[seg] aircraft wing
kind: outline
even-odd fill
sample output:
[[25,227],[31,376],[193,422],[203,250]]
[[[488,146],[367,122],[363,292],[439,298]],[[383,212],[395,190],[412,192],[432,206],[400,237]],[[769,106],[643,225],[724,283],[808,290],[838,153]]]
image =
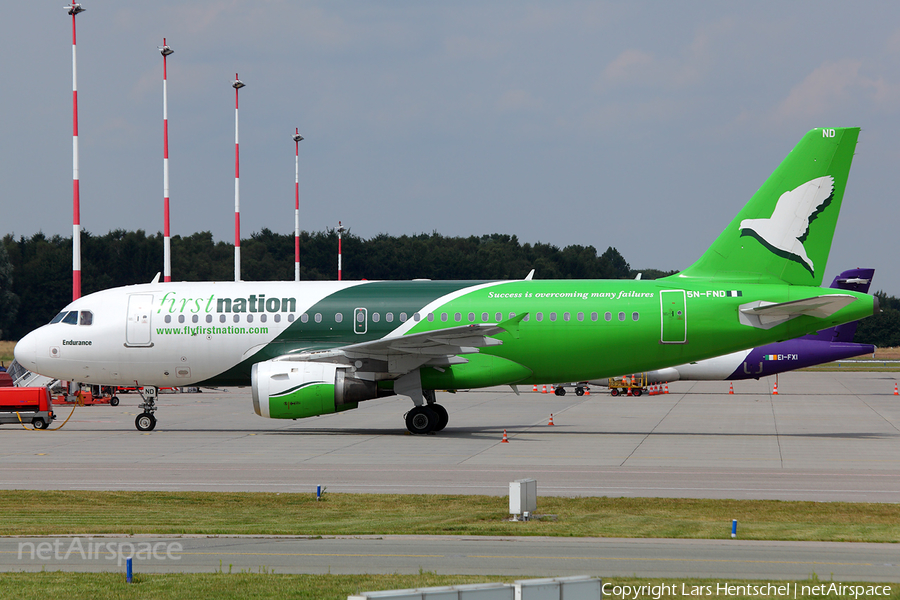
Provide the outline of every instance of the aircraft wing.
[[855,296],[843,294],[832,294],[781,303],[754,302],[740,307],[740,320],[744,324],[764,329],[768,329],[774,326],[796,317],[805,315],[820,318],[826,318],[855,301]]
[[499,324],[472,324],[431,331],[403,335],[387,336],[383,338],[319,351],[303,351],[285,355],[276,359],[289,361],[338,362],[355,366],[358,370],[382,373],[403,374],[425,364],[438,365],[460,364],[468,361],[459,355],[477,353],[479,348],[503,344],[501,340],[491,337],[507,331],[518,338],[518,325],[528,314],[524,313]]

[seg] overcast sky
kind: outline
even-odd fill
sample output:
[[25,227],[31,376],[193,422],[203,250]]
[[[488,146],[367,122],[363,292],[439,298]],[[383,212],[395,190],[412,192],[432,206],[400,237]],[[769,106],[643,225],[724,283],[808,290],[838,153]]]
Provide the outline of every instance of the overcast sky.
[[[247,84],[240,92],[242,237],[266,227],[279,233],[293,233],[295,126],[307,138],[300,144],[301,228],[317,232],[342,222],[360,237],[438,232],[452,237],[506,232],[523,242],[616,247],[634,268],[682,269],[695,261],[807,130],[815,127],[860,126],[862,130],[826,274],[826,286],[841,269],[875,267],[874,287],[900,297],[900,275],[896,263],[899,206],[892,182],[900,153],[900,4],[893,2],[494,2],[211,0],[134,2],[83,0],[87,11],[77,16],[81,205],[81,225],[96,235],[115,229],[163,230],[162,39],[175,50],[168,62],[172,234],[185,235],[209,229],[217,240],[233,241],[234,175],[234,72]],[[71,236],[72,187],[71,21],[60,0],[39,0],[5,5],[0,30],[4,43],[0,234]]]

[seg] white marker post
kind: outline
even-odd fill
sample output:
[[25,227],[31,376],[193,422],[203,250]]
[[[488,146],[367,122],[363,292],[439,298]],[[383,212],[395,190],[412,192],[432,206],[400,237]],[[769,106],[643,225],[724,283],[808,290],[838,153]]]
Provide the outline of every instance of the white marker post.
[[341,221],[339,221],[339,226],[337,230],[339,242],[338,247],[338,281],[342,281],[342,233],[347,230],[342,226]]

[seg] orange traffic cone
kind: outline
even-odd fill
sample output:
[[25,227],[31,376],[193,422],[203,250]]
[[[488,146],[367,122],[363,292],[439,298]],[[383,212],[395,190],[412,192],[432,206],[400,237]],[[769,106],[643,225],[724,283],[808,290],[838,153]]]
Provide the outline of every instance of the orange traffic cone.
[[509,443],[506,430],[504,429],[503,433],[503,437],[501,441],[501,443]]
[[590,395],[590,388],[588,387],[584,387],[585,395]]
[[547,388],[546,384],[544,384],[542,389],[542,393],[545,394],[547,393]]
[[537,384],[534,384],[533,386],[533,390],[531,391],[536,392],[538,391],[538,389]]
[[548,426],[554,426],[553,417],[552,413],[551,415],[550,413],[550,420],[549,418]]
[[894,395],[900,395],[900,391],[898,391],[898,385],[895,381],[895,384]]
[[627,390],[627,396],[633,396],[631,387],[628,387]]
[[774,384],[773,391],[773,395],[778,395],[777,380]]
[[551,384],[549,389],[550,393],[555,393],[555,388],[553,384]]
[[733,385],[733,384],[731,381],[730,384],[729,394],[734,394]]
[[669,394],[668,383],[667,381],[665,384],[665,394]]

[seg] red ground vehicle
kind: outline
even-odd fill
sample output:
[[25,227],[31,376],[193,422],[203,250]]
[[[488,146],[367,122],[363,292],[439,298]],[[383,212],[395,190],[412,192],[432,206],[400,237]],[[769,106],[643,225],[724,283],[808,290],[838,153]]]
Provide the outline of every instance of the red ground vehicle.
[[36,429],[44,429],[48,427],[55,417],[50,394],[47,387],[6,387],[0,389],[0,424],[19,423],[31,423]]

